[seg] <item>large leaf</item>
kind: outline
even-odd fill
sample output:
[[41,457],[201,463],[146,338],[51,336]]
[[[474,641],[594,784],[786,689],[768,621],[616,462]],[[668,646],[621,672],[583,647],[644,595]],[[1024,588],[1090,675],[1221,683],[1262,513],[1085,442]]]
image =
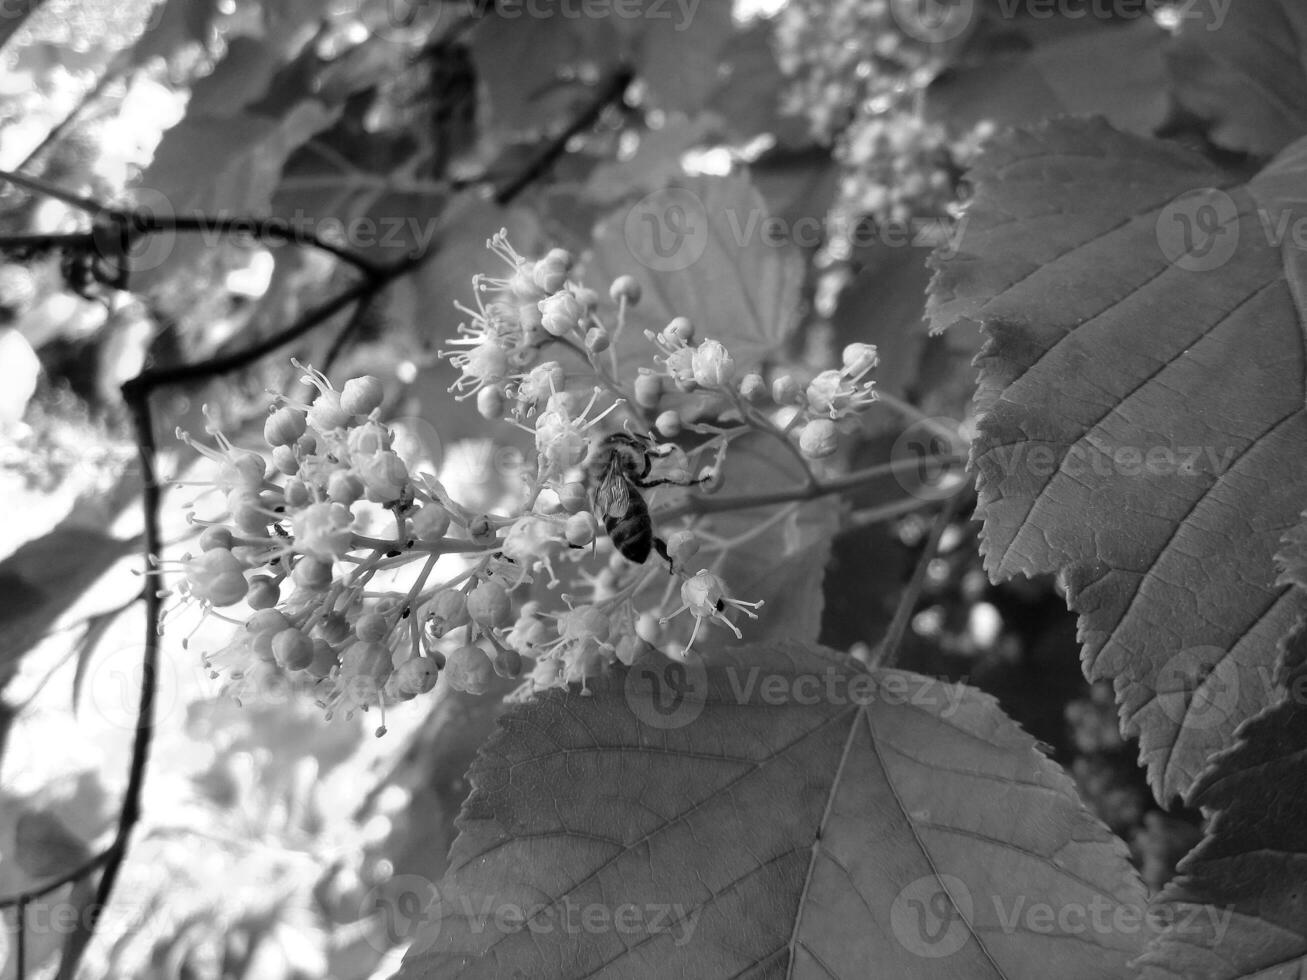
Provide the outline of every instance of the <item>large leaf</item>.
[[926,94],[927,112],[958,130],[966,130],[986,119],[998,125],[1028,125],[1054,116],[1102,114],[1117,128],[1149,135],[1162,123],[1167,108],[1164,51],[1169,36],[1149,17],[1140,17],[1128,23],[1091,19],[1077,23],[1065,20],[1025,22],[1024,44],[1015,51],[1009,44],[951,70],[930,86]]
[[1144,979],[1222,980],[1300,976],[1307,968],[1307,829],[1302,817],[1307,810],[1307,782],[1302,761],[1307,745],[1307,706],[1300,695],[1307,690],[1307,676],[1300,676],[1296,696],[1268,710],[1241,730],[1239,743],[1222,755],[1194,786],[1191,800],[1213,815],[1205,840],[1179,864],[1179,874],[1160,895],[1159,921],[1171,924],[1153,943],[1144,961]]
[[[250,115],[187,118],[166,132],[153,160],[132,192],[135,205],[158,214],[190,217],[266,217],[286,159],[297,147],[331,123],[335,114],[316,101],[301,102],[280,119]],[[132,260],[133,288],[143,290],[168,281],[204,251],[227,237],[207,229],[202,233],[180,235],[164,233],[153,236],[140,246]]]
[[716,338],[728,347],[742,370],[775,353],[797,325],[804,263],[794,243],[769,238],[768,210],[760,194],[744,176],[694,178],[652,193],[630,207],[619,208],[596,228],[593,256],[587,265],[586,276],[598,288],[627,273],[642,284],[643,298],[632,311],[629,328],[618,341],[621,356],[648,364],[657,350],[642,334],[642,329],[660,330],[674,316],[686,316],[695,324],[698,338]]
[[1307,7],[1293,0],[1243,0],[1236,4],[1206,3],[1183,6],[1180,33],[1168,57],[1173,93],[1182,106],[1210,123],[1212,140],[1230,148],[1260,155],[1271,155],[1307,131]]
[[400,977],[767,976],[830,977],[1118,977],[1143,942],[1139,932],[1109,925],[1140,914],[1145,895],[1122,846],[1076,799],[1071,782],[983,693],[907,672],[883,670],[868,674],[831,650],[788,643],[748,648],[695,675],[668,700],[662,664],[640,664],[587,697],[556,691],[510,711],[469,775],[473,786],[433,917],[408,954]]
[[1307,470],[1302,319],[1281,258],[1262,221],[1266,186],[1236,187],[1196,154],[1115,131],[1100,121],[1066,120],[1007,138],[985,155],[973,175],[977,191],[959,254],[939,260],[929,310],[937,330],[961,320],[982,323],[990,336],[982,352],[977,408],[984,414],[970,461],[978,475],[985,565],[995,580],[1018,574],[1061,573],[1070,606],[1079,612],[1086,675],[1114,679],[1125,732],[1140,737],[1141,755],[1159,800],[1187,790],[1213,751],[1228,744],[1237,725],[1269,703],[1278,644],[1307,611],[1303,594],[1276,583],[1272,558],[1282,534],[1298,522]]

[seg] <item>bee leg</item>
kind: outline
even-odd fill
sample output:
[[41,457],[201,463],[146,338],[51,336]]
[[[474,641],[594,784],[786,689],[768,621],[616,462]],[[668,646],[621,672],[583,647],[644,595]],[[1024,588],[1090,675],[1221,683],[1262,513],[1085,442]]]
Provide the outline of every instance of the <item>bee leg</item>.
[[674,568],[672,560],[667,550],[666,542],[661,538],[655,535],[653,538],[653,545],[658,554],[667,564],[669,572],[674,572]]

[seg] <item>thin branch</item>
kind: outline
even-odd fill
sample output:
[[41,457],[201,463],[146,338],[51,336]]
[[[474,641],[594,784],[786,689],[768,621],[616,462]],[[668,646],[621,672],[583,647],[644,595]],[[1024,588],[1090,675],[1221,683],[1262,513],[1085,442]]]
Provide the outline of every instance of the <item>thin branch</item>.
[[67,115],[54,125],[41,140],[15,168],[20,171],[25,170],[51,146],[60,140],[69,129],[76,123],[87,108],[101,96],[110,84],[122,77],[121,61],[109,66],[100,76],[92,87],[85,92]]
[[[97,887],[95,899],[88,910],[88,933],[93,933],[99,917],[106,906],[128,848],[130,835],[140,817],[140,803],[153,733],[162,603],[159,589],[146,588],[145,593],[146,619],[147,625],[136,730],[126,786],[115,839],[107,851],[104,869]],[[160,506],[161,492],[155,466],[156,448],[148,388],[142,388],[131,394],[124,390],[135,432],[143,484],[142,495],[144,517],[143,546],[146,555],[157,555],[161,550]]]
[[880,478],[904,470],[914,470],[920,466],[921,460],[914,458],[893,460],[825,481],[817,481],[811,485],[792,486],[778,490],[721,497],[706,496],[692,497],[652,516],[659,520],[670,520],[687,515],[701,515],[769,506],[799,501],[806,501],[863,487]]
[[500,206],[508,204],[528,186],[544,174],[554,162],[564,154],[568,142],[575,136],[595,123],[608,105],[620,99],[636,76],[632,67],[622,65],[615,70],[598,86],[592,99],[578,114],[569,125],[547,145],[525,166],[520,174],[497,191],[494,199]]
[[939,544],[944,532],[957,512],[964,494],[960,490],[946,498],[945,505],[938,515],[929,537],[923,547],[912,577],[899,599],[895,612],[882,643],[877,647],[870,665],[878,667],[893,667],[898,658],[909,621],[922,592],[930,563],[937,555]]
[[69,871],[42,885],[14,895],[0,897],[0,910],[7,908],[20,906],[42,897],[85,877],[93,872],[108,859],[109,854],[115,845],[111,844],[106,849]]
[[56,199],[88,213],[95,214],[104,210],[100,203],[94,200],[80,196],[37,177],[20,173],[0,169],[0,178],[34,193],[39,193]]

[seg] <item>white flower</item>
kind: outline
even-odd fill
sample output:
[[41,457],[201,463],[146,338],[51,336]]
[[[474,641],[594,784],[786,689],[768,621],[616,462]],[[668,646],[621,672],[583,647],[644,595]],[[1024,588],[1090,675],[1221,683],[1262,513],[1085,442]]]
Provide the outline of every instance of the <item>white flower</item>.
[[350,549],[351,534],[349,529],[353,522],[353,515],[347,506],[337,503],[319,502],[310,505],[292,516],[295,550],[323,561],[330,562],[345,555]]
[[689,609],[695,621],[690,638],[683,651],[687,654],[697,638],[700,628],[705,621],[715,622],[731,630],[738,639],[743,634],[726,616],[727,607],[738,608],[751,618],[758,618],[752,610],[764,605],[762,601],[750,602],[729,598],[726,593],[724,584],[718,576],[705,569],[683,582],[680,593],[682,603],[676,610],[659,620],[665,626],[672,618]]

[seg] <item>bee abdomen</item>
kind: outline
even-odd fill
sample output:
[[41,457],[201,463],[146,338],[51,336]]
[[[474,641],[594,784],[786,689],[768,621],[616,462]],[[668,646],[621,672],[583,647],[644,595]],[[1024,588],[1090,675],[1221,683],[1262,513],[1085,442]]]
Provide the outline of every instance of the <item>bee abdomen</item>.
[[644,564],[651,552],[653,537],[651,523],[646,515],[628,514],[622,517],[605,516],[605,528],[615,548],[627,559],[638,564]]

